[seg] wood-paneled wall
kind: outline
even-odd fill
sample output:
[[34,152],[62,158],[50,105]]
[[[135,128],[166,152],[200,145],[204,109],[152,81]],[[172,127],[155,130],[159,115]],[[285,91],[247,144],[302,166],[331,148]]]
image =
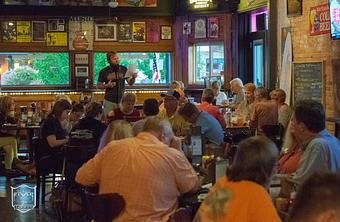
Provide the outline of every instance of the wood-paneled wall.
[[[176,16],[174,23],[175,37],[175,41],[174,45],[175,51],[175,55],[174,59],[175,67],[174,78],[177,80],[182,80],[188,86],[188,68],[189,64],[188,57],[188,48],[192,45],[199,43],[218,43],[216,42],[223,43],[224,47],[224,70],[225,84],[229,80],[235,75],[237,64],[235,65],[237,54],[237,44],[234,43],[236,26],[232,25],[235,18],[234,19],[232,14],[228,13],[224,14],[195,15],[185,16]],[[209,17],[219,17],[219,38],[210,38],[194,39],[194,32],[195,20],[199,18],[205,18],[206,22]],[[192,29],[190,35],[183,34],[183,22],[191,22]],[[202,86],[192,85],[189,87],[193,88],[202,87]]]

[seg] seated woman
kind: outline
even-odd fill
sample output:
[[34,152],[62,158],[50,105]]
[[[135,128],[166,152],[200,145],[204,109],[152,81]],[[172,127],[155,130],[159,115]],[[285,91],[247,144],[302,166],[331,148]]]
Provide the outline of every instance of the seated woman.
[[126,138],[133,137],[132,128],[131,124],[128,122],[124,120],[118,120],[111,122],[109,125],[101,138],[99,147],[98,148],[97,152],[99,152],[110,142],[114,140],[118,140]]
[[223,92],[219,91],[221,90],[221,85],[220,81],[213,81],[211,85],[212,90],[213,90],[216,102],[215,104],[218,106],[222,104],[223,102],[223,101],[227,100],[227,95]]
[[255,94],[256,86],[252,83],[248,83],[244,85],[245,98],[247,99],[243,100],[237,108],[236,112],[242,114],[245,119],[248,120],[250,119],[250,114],[255,111],[254,110],[255,98]]
[[299,146],[296,141],[296,139],[290,130],[291,124],[289,122],[288,127],[284,140],[283,149],[278,161],[278,173],[283,174],[289,174],[293,173],[297,170],[300,159],[302,154],[302,150]]
[[[8,174],[17,173],[11,168],[13,167],[18,169],[27,173],[34,174],[33,169],[35,165],[24,165],[22,161],[18,159],[17,140],[15,136],[6,131],[0,131],[0,146],[5,152],[5,173]],[[8,96],[0,96],[0,126],[6,123],[15,124],[16,122],[13,116],[10,115],[11,112],[14,112],[15,107],[13,98]]]
[[201,104],[197,105],[198,110],[200,111],[204,111],[208,113],[214,117],[221,125],[222,129],[226,127],[226,123],[222,114],[221,112],[220,114],[218,107],[213,105],[212,104],[214,100],[214,93],[212,89],[206,88],[208,89],[204,89],[202,95],[201,100]]
[[232,165],[227,169],[226,176],[222,177],[211,189],[204,201],[201,205],[197,214],[194,220],[196,222],[212,221],[216,222],[223,221],[240,221],[244,222],[251,221],[272,222],[281,221],[275,209],[270,196],[266,190],[269,184],[273,170],[277,160],[278,150],[275,144],[266,137],[256,136],[247,139],[240,143]]
[[101,122],[101,119],[103,114],[103,110],[102,105],[96,102],[90,102],[92,103],[88,104],[85,110],[85,117],[79,120],[79,122],[73,127],[72,131],[86,129],[92,131],[94,142],[97,146],[98,147],[100,139],[106,128],[105,124]]
[[68,118],[63,124],[65,125],[63,126],[67,133],[68,134],[72,129],[79,121],[82,116],[83,116],[84,112],[84,106],[82,104],[78,103],[77,103],[73,105],[72,104],[72,108]]
[[134,106],[136,102],[136,95],[132,93],[125,93],[122,98],[121,100],[120,107],[113,110],[108,113],[108,118],[109,122],[116,120],[125,120],[129,122],[135,122],[141,119],[140,112],[134,108]]
[[66,100],[62,99],[57,101],[56,101],[51,112],[47,117],[42,124],[41,129],[41,141],[42,145],[39,151],[38,156],[42,157],[43,161],[40,163],[46,171],[60,172],[62,168],[63,162],[63,156],[61,152],[60,148],[68,142],[67,132],[63,129],[62,124],[68,118],[68,114],[72,108],[72,105]]

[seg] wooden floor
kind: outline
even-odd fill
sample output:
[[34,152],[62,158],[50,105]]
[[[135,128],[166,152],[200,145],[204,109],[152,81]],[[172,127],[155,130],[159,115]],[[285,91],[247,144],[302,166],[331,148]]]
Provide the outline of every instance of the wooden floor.
[[26,180],[26,177],[21,177],[9,179],[3,176],[0,176],[0,221],[3,222],[57,222],[57,220],[53,210],[48,202],[46,202],[45,206],[41,206],[39,209],[37,208],[30,211],[26,213],[22,213],[18,211],[13,209],[11,202],[11,185],[14,186],[21,183],[26,182],[34,182],[34,180]]
[[[18,211],[13,209],[11,202],[11,186],[13,186],[24,183],[35,183],[35,179],[28,179],[23,176],[15,178],[9,179],[3,176],[0,176],[0,221],[3,222],[58,222],[57,218],[53,209],[48,201],[49,197],[47,194],[45,204],[26,213],[22,213]],[[81,215],[70,215],[68,221],[69,222],[82,222]],[[50,189],[46,188],[46,192],[49,192]]]

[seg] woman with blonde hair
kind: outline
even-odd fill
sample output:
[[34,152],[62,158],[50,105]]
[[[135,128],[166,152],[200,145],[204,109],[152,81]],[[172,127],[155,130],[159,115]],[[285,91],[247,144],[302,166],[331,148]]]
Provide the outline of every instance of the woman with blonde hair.
[[136,95],[133,93],[125,93],[122,98],[121,101],[119,108],[117,108],[113,110],[108,113],[108,118],[109,122],[116,120],[125,120],[129,122],[134,122],[138,121],[141,117],[140,112],[134,108],[137,98],[136,100]]
[[99,146],[97,152],[100,152],[110,141],[114,140],[118,140],[126,138],[133,137],[132,128],[131,124],[128,122],[124,120],[118,120],[111,122],[103,134],[101,138]]

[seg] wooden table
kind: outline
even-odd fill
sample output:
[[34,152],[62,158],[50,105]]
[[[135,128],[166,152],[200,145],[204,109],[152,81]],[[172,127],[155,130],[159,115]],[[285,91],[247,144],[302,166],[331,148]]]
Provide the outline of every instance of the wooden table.
[[29,162],[32,163],[33,161],[33,145],[32,138],[39,135],[40,125],[31,125],[19,126],[15,124],[5,124],[0,127],[0,130],[5,131],[16,131],[18,132],[24,130],[27,132],[27,146],[29,153]]

